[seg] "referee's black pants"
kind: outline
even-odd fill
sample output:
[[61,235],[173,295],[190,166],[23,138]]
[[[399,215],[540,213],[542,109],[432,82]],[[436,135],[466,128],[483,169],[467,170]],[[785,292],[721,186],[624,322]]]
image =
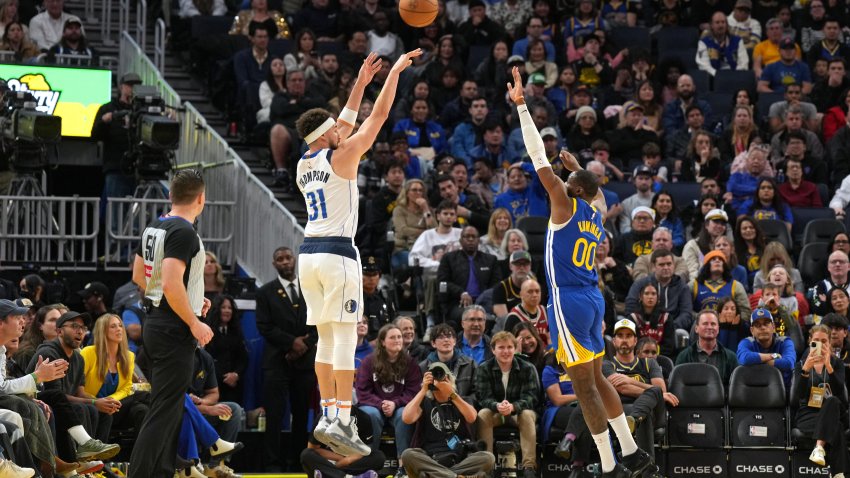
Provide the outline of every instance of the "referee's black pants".
[[183,418],[184,396],[190,384],[193,370],[193,355],[197,344],[188,327],[175,314],[164,314],[156,309],[152,309],[145,322],[143,329],[143,343],[150,361],[151,381],[150,408],[137,438],[131,456],[128,475],[133,478],[170,478],[174,476],[179,433]]

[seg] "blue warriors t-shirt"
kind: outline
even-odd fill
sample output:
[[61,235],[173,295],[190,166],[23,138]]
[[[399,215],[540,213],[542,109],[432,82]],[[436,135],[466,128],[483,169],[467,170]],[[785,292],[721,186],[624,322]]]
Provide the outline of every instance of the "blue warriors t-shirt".
[[592,206],[582,199],[570,198],[573,203],[574,213],[571,219],[565,224],[559,227],[549,224],[546,243],[546,271],[550,284],[557,286],[598,286],[598,276],[595,266],[595,253],[599,242],[604,241],[605,233],[602,223],[602,215]]

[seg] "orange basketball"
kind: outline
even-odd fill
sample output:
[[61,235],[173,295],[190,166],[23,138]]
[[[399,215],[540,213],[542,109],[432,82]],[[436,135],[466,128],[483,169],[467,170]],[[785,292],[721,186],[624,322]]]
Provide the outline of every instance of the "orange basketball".
[[413,27],[424,27],[430,24],[435,20],[438,13],[438,4],[437,0],[399,0],[399,14],[404,22]]

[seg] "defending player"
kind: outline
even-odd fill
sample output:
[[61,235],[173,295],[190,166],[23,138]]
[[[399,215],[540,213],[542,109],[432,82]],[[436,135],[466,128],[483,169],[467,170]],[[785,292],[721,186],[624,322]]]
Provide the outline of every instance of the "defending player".
[[[602,374],[601,368],[605,345],[601,332],[605,305],[598,287],[598,278],[594,262],[597,245],[604,240],[602,214],[589,204],[603,196],[598,188],[595,175],[582,169],[573,155],[563,150],[560,156],[567,169],[572,171],[566,184],[556,176],[547,159],[542,141],[525,104],[519,70],[515,66],[512,70],[514,85],[508,84],[509,95],[516,104],[525,144],[530,158],[551,200],[551,215],[546,238],[545,267],[550,293],[548,309],[552,342],[557,348],[557,358],[569,368],[569,373],[586,421],[600,454],[603,477],[629,478],[637,476],[653,465],[650,455],[638,448],[629,430],[620,399],[615,389]],[[614,430],[621,445],[623,457],[621,463],[616,462],[608,430],[609,422]]]
[[357,170],[360,159],[371,147],[380,129],[388,117],[396,91],[400,73],[412,63],[411,59],[422,55],[418,49],[401,56],[392,68],[378,97],[371,115],[362,123],[357,133],[348,138],[352,132],[364,90],[383,64],[374,52],[369,55],[362,66],[349,98],[337,122],[326,109],[313,109],[306,112],[296,121],[297,131],[310,147],[297,164],[297,183],[305,198],[308,215],[304,241],[300,248],[299,275],[301,288],[307,307],[307,323],[317,327],[319,336],[315,367],[320,390],[323,413],[314,431],[314,436],[341,455],[369,455],[371,450],[358,436],[356,424],[351,415],[352,387],[355,373],[356,323],[362,312],[362,287],[360,257],[353,240],[357,225],[358,205]]

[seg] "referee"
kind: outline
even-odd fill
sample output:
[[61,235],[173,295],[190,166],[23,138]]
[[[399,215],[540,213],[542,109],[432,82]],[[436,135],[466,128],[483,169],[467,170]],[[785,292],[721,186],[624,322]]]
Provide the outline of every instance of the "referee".
[[151,364],[151,406],[139,433],[130,460],[129,476],[134,478],[173,477],[175,470],[179,431],[183,418],[184,396],[190,386],[194,348],[209,343],[213,335],[212,330],[198,317],[205,316],[210,306],[210,301],[204,298],[203,273],[205,254],[203,245],[192,225],[203,209],[205,202],[205,187],[203,178],[198,171],[188,169],[177,172],[171,182],[170,195],[172,206],[169,213],[153,221],[143,232],[133,267],[133,281],[140,286],[151,306],[143,327],[143,343]]

